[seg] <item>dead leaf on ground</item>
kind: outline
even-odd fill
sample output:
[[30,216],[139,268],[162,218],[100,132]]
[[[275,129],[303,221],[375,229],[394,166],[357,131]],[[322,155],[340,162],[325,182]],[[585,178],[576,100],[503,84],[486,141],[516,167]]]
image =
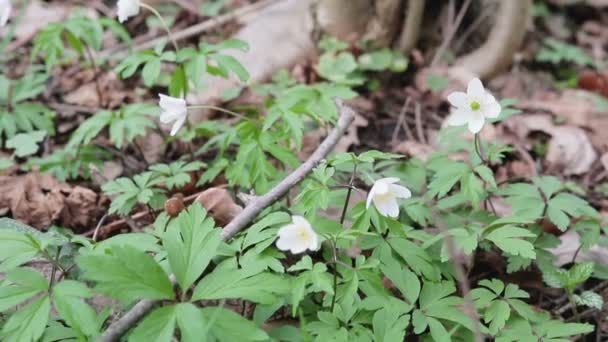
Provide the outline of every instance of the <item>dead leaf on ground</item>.
[[602,165],[607,172],[608,170],[608,153],[604,153],[600,158]]
[[360,142],[358,131],[359,127],[366,127],[369,125],[369,121],[362,115],[359,113],[368,112],[374,106],[367,100],[359,97],[346,101],[345,103],[355,110],[355,116],[353,121],[335,147],[334,150],[337,153],[347,152],[351,145],[359,146]]
[[[72,10],[72,6],[61,2],[48,3],[36,0],[34,0],[29,2],[29,6],[25,9],[25,13],[20,20],[22,24],[17,26],[14,33],[16,41],[27,40],[32,38],[39,30],[47,27],[50,23],[59,22],[67,18]],[[0,36],[4,36],[9,30],[9,25],[7,27],[0,31]],[[18,12],[14,15],[20,15],[20,9]]]
[[425,162],[427,161],[431,153],[435,152],[435,149],[431,146],[426,144],[411,140],[407,140],[400,143],[393,148],[393,152],[403,154],[412,157],[416,157],[420,159]]
[[215,220],[217,225],[223,227],[229,223],[233,218],[241,212],[244,209],[235,202],[230,194],[225,188],[214,187],[206,190],[199,195],[194,201],[199,203],[207,210],[209,215]]
[[[95,74],[93,69],[85,69],[74,77],[66,78],[62,79],[61,83],[63,91],[67,93],[64,97],[65,103],[93,108],[101,107],[114,108],[120,107],[122,104],[136,100],[136,96],[133,90],[125,88],[124,83],[119,80],[114,72],[105,72],[96,76],[97,81],[95,81]],[[97,90],[97,84],[99,84],[100,92],[102,97],[103,105],[100,101],[100,97]]]
[[592,165],[597,158],[597,154],[586,132],[582,129],[578,127],[566,125],[555,125],[552,120],[551,116],[547,114],[534,114],[530,115],[522,115],[512,117],[505,121],[504,125],[510,129],[520,140],[526,139],[529,134],[534,131],[539,131],[547,133],[552,137],[549,143],[546,159],[547,163],[552,167],[561,169],[565,175],[579,175],[588,172]]
[[[558,247],[548,250],[557,257],[555,265],[559,267],[572,262],[575,254],[580,246],[580,238],[579,234],[571,230],[559,236],[561,243]],[[576,262],[593,261],[599,264],[606,265],[608,264],[608,248],[600,245],[595,245],[587,251],[580,250],[576,258]]]
[[15,219],[23,222],[39,229],[46,229],[52,224],[56,222],[65,227],[72,228],[84,228],[89,227],[95,223],[97,216],[97,194],[89,189],[78,187],[73,188],[66,184],[59,182],[50,175],[44,174],[31,173],[23,176],[10,176],[0,177],[0,208],[7,208]]

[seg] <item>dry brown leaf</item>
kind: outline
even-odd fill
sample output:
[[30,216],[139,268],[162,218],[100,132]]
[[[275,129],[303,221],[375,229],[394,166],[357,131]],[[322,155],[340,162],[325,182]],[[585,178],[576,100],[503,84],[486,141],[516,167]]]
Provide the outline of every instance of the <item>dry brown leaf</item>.
[[602,165],[607,172],[608,170],[608,153],[604,153],[600,158]]
[[[20,20],[22,24],[17,26],[14,34],[16,40],[28,40],[32,38],[36,32],[41,29],[46,28],[48,24],[55,22],[59,22],[67,18],[71,12],[72,6],[64,4],[61,2],[48,3],[36,0],[29,1],[29,5],[25,11],[24,15]],[[7,26],[1,33],[5,34],[9,31]]]
[[[555,262],[556,266],[560,267],[573,261],[573,258],[581,244],[579,234],[571,230],[559,236],[561,243],[558,247],[548,250],[558,258]],[[589,261],[593,261],[599,264],[606,265],[608,264],[608,248],[596,244],[587,251],[581,251],[577,253],[576,260],[578,262]]]
[[337,153],[347,152],[351,145],[359,145],[360,143],[358,132],[358,127],[367,127],[369,123],[367,119],[356,112],[354,120],[347,130],[343,136],[338,142],[334,150]]
[[47,229],[52,223],[57,222],[65,227],[74,228],[83,228],[88,227],[94,223],[97,217],[97,195],[91,190],[80,187],[72,188],[68,185],[59,182],[51,176],[46,174],[29,173],[28,175],[0,177],[0,208],[8,208],[14,219],[21,221],[39,229]]
[[547,133],[552,137],[549,143],[546,160],[552,167],[561,168],[566,175],[581,174],[588,172],[593,163],[597,158],[597,154],[586,132],[579,127],[562,125],[555,125],[552,120],[550,115],[544,114],[534,114],[530,115],[523,115],[512,117],[505,121],[504,125],[517,135],[520,140],[526,139],[529,134],[533,131],[541,131]]
[[411,157],[416,157],[420,159],[425,162],[426,162],[431,153],[432,153],[436,150],[432,146],[422,143],[415,141],[408,140],[402,142],[393,148],[393,152],[398,153],[404,154]]
[[206,190],[199,195],[194,202],[198,202],[207,210],[209,215],[215,220],[217,225],[222,227],[226,225],[237,215],[244,209],[235,202],[230,194],[225,188],[214,187]]
[[64,200],[64,207],[59,218],[62,225],[80,229],[88,228],[95,225],[98,212],[97,202],[98,198],[97,194],[93,191],[87,188],[77,186],[69,191],[69,195]]

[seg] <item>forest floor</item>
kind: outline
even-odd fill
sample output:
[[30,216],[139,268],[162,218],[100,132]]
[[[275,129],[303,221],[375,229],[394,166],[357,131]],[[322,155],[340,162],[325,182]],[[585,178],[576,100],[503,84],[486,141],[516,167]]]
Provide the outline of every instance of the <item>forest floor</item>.
[[[518,99],[513,106],[522,113],[483,130],[482,139],[508,143],[515,148],[495,171],[497,183],[516,178],[529,179],[540,174],[559,176],[571,190],[586,199],[608,221],[608,10],[589,4],[566,6],[555,0],[535,3],[533,23],[512,67],[485,83],[497,98]],[[138,77],[121,79],[115,71],[116,61],[99,66],[82,68],[77,64],[66,64],[55,69],[36,100],[54,111],[54,135],[44,136],[33,154],[16,155],[7,145],[0,153],[0,215],[17,219],[41,230],[59,226],[99,240],[125,232],[139,231],[153,221],[154,214],[194,200],[211,186],[221,186],[226,182],[220,174],[204,187],[196,185],[204,170],[190,172],[186,184],[171,191],[163,209],[136,205],[128,216],[108,215],[111,199],[102,190],[102,185],[119,177],[136,175],[154,164],[171,162],[203,146],[210,139],[196,138],[191,145],[176,141],[166,145],[163,140],[167,133],[151,129],[128,145],[118,148],[104,135],[95,138],[92,145],[105,156],[101,161],[83,156],[74,161],[64,152],[72,134],[93,112],[116,109],[127,103],[156,102],[162,87],[142,88]],[[429,67],[436,49],[414,49],[404,73],[378,72],[372,89],[362,89],[359,96],[347,102],[358,112],[355,121],[337,147],[337,151],[363,151],[375,149],[423,159],[442,147],[437,134],[451,110],[445,95],[459,87],[444,77],[445,64]],[[34,34],[52,22],[65,19],[81,1],[33,1],[18,20],[29,25],[17,25],[12,40],[3,45],[2,73],[11,80],[21,77],[30,66]],[[561,313],[567,310],[567,301],[562,292],[544,286],[541,274],[534,270],[506,273],[504,260],[490,252],[476,254],[475,268],[468,273],[472,282],[491,275],[516,283],[531,293],[537,306]],[[253,3],[245,0],[215,1],[202,7],[202,1],[179,1],[160,8],[173,19],[173,33],[179,33],[196,24]],[[603,244],[582,252],[578,235],[571,231],[563,233],[547,222],[545,229],[554,232],[563,242],[553,253],[558,256],[558,266],[568,266],[574,261],[592,260],[606,266],[604,276],[608,279],[608,244],[602,234]],[[136,47],[165,34],[153,16],[139,16],[125,23]],[[240,26],[233,20],[179,42],[194,45],[200,41],[217,42],[237,31]],[[286,72],[292,79],[306,83],[320,78],[314,67],[318,56],[302,61]],[[220,106],[237,110],[259,100],[253,92],[245,91],[239,96],[226,95]],[[226,198],[215,194],[207,198],[216,209],[215,220],[228,222],[232,216],[230,206],[237,205],[230,197],[227,204],[217,203]],[[104,35],[103,50],[93,52],[97,57],[129,51],[116,37]],[[114,17],[114,11],[105,0],[88,1],[87,11]],[[325,130],[305,134],[302,157],[317,147]],[[607,308],[605,304],[603,312],[591,311],[581,313],[598,318],[599,336],[608,334]],[[590,282],[584,287],[595,289],[608,303],[608,280]],[[506,203],[496,202],[499,215],[511,210]],[[212,117],[230,122],[231,116],[213,111]],[[346,49],[356,55],[362,52],[354,44]],[[467,42],[456,40],[453,44],[465,50]],[[27,149],[28,141],[21,141],[15,146]],[[202,153],[203,162],[215,156]],[[422,41],[419,46],[428,46],[435,42]]]

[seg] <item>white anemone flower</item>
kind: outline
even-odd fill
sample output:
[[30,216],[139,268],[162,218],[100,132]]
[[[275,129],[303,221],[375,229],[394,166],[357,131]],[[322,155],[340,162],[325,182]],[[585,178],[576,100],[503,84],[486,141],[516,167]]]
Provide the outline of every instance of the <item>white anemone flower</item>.
[[375,181],[368,195],[367,199],[366,208],[370,208],[372,202],[381,215],[394,218],[398,217],[399,213],[399,206],[397,202],[397,198],[407,199],[411,197],[411,191],[403,186],[396,184],[400,178],[392,177],[380,179]]
[[498,117],[501,111],[501,106],[491,94],[485,90],[482,83],[478,78],[474,78],[468,84],[466,93],[462,92],[453,92],[449,94],[447,98],[451,105],[455,107],[449,117],[447,123],[452,126],[458,126],[467,124],[470,132],[474,134],[478,133],[482,128],[485,122],[486,118],[494,118]]
[[278,234],[278,239],[276,243],[277,248],[284,251],[289,250],[294,254],[299,254],[307,250],[316,251],[319,247],[319,237],[315,231],[312,228],[309,222],[303,217],[294,215],[292,218],[292,224],[289,224],[279,229]]
[[184,124],[187,118],[187,107],[186,102],[184,99],[167,96],[168,95],[159,94],[160,98],[159,105],[162,110],[160,117],[160,121],[165,124],[173,122],[173,125],[170,133],[173,137]]
[[141,3],[140,5],[140,0],[119,0],[117,4],[118,10],[118,19],[120,23],[124,22],[130,17],[135,16],[139,14]]
[[10,0],[0,0],[0,27],[5,26],[7,23],[10,16],[12,10],[12,6]]

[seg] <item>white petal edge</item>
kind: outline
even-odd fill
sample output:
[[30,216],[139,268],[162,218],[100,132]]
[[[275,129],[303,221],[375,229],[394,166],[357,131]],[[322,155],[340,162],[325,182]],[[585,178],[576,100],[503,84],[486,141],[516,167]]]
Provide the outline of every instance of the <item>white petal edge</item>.
[[395,184],[392,184],[391,187],[392,192],[394,193],[397,198],[401,198],[406,199],[411,197],[411,191],[407,188],[403,186]]
[[484,99],[485,94],[485,90],[481,81],[479,78],[475,78],[471,80],[470,80],[467,87],[467,94],[470,99],[476,99],[480,100]]
[[457,110],[453,110],[449,117],[447,119],[447,124],[451,126],[460,126],[466,124],[469,120],[472,115],[469,110],[459,109],[455,109]]
[[370,209],[369,208],[371,205],[372,201],[374,197],[376,188],[375,183],[374,184],[370,190],[368,195],[366,205],[366,209]]
[[471,118],[468,123],[468,128],[471,133],[476,134],[481,131],[485,122],[485,119],[483,115],[477,114],[479,115],[475,115],[471,116]]
[[400,181],[401,180],[397,177],[388,177],[386,178],[379,179],[375,182],[381,182],[387,184],[392,184]]
[[170,134],[172,136],[174,136],[184,124],[186,120],[186,116],[184,116],[179,118],[178,118],[173,125]]
[[447,99],[451,105],[458,108],[465,107],[466,107],[467,103],[468,103],[467,94],[463,92],[451,92],[447,97]]
[[378,211],[381,215],[389,217],[394,218],[398,217],[399,213],[399,207],[396,200],[392,199],[394,200],[384,201],[382,202],[374,201],[374,203]]
[[10,17],[10,15],[12,11],[12,5],[10,1],[11,0],[0,0],[0,27],[5,26],[7,23]]
[[488,118],[495,118],[499,116],[501,111],[501,107],[500,105],[491,94],[487,94],[486,97],[486,102],[484,108],[484,115]]

